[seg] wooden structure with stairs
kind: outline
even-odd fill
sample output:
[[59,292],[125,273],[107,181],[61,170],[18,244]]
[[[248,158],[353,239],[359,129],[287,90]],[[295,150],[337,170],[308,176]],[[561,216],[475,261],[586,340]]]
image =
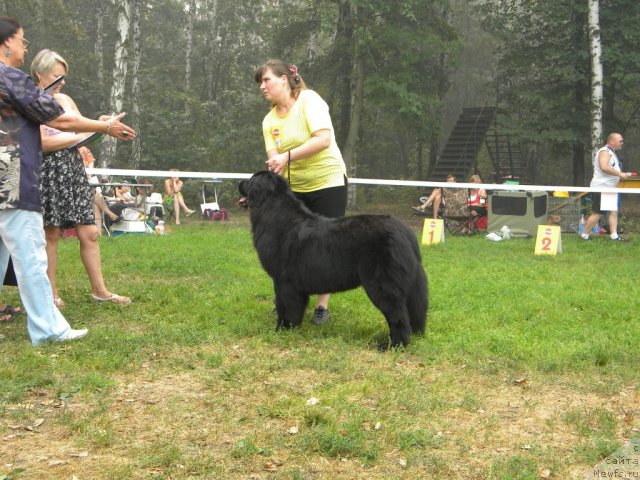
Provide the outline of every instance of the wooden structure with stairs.
[[511,142],[509,135],[500,132],[498,120],[499,108],[487,107],[464,108],[439,157],[428,176],[431,181],[445,181],[448,174],[453,174],[461,181],[467,179],[471,174],[478,173],[477,161],[478,155],[484,143],[493,165],[493,172],[489,175],[482,175],[485,181],[498,182],[510,180],[527,183],[528,179],[526,163],[523,158],[517,145]]

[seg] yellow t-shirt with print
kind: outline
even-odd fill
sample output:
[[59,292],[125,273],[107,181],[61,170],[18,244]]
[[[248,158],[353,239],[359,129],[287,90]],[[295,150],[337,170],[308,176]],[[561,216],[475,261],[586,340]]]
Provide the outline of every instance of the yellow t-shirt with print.
[[[279,153],[286,152],[303,144],[318,130],[327,129],[331,131],[331,139],[329,147],[310,157],[291,162],[291,170],[290,174],[291,190],[297,192],[310,192],[326,188],[345,185],[346,168],[340,151],[337,145],[328,106],[324,100],[315,92],[311,90],[302,90],[293,106],[287,114],[281,116],[276,113],[275,107],[265,116],[262,125],[266,151],[277,149]],[[286,167],[282,175],[287,179],[288,173]]]

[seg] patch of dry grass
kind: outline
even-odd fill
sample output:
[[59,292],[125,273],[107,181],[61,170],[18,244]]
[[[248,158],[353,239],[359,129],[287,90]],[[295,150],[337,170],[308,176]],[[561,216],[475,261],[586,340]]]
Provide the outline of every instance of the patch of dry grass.
[[[616,395],[598,393],[574,377],[530,375],[515,382],[505,377],[484,375],[464,366],[444,365],[426,366],[410,355],[395,358],[371,352],[354,352],[348,362],[355,366],[345,375],[290,366],[283,371],[253,365],[250,372],[225,373],[236,364],[272,356],[283,360],[280,350],[249,345],[227,345],[222,364],[212,369],[204,360],[188,371],[176,371],[160,362],[147,363],[133,373],[118,375],[110,395],[77,395],[63,405],[49,390],[33,392],[22,403],[7,405],[1,449],[5,471],[22,471],[16,478],[192,478],[244,478],[267,479],[304,478],[377,479],[400,478],[490,478],[491,472],[500,461],[518,457],[528,459],[538,475],[548,468],[556,478],[577,478],[596,463],[582,456],[578,447],[592,448],[593,432],[602,427],[601,418],[605,411],[613,425],[612,438],[628,438],[637,433],[639,394],[633,385],[625,385]],[[204,359],[211,353],[206,347],[199,352]],[[365,458],[369,449],[375,450],[374,458]],[[307,404],[312,397],[320,401],[314,405]],[[45,422],[31,429],[39,418]]]
[[[565,254],[555,259],[534,258],[532,243],[491,244],[480,238],[450,238],[442,247],[422,250],[430,279],[431,311],[427,334],[405,350],[380,354],[373,347],[386,330],[385,323],[360,290],[332,298],[332,321],[318,328],[305,321],[300,330],[274,333],[270,281],[259,267],[242,213],[223,226],[192,222],[168,238],[138,237],[102,241],[106,280],[134,297],[134,304],[126,308],[88,303],[86,280],[72,242],[60,248],[68,319],[91,330],[86,340],[66,345],[51,345],[36,349],[29,346],[22,321],[2,328],[0,387],[0,479],[386,479],[490,479],[579,478],[624,441],[639,436],[640,417],[637,375],[637,302],[624,293],[634,285],[632,270],[619,269],[616,285],[624,291],[608,296],[603,307],[598,270],[612,263],[637,258],[638,246],[565,241]],[[495,286],[473,294],[466,280]],[[557,287],[556,297],[549,298],[547,286]],[[593,271],[580,267],[590,261]],[[542,284],[529,277],[544,276]]]

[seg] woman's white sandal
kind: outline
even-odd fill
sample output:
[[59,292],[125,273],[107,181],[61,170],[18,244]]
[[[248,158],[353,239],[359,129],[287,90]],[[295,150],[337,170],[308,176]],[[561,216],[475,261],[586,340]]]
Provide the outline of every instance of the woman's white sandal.
[[112,294],[111,296],[106,298],[102,298],[92,294],[92,300],[99,303],[102,302],[110,302],[116,304],[128,305],[132,302],[130,298],[121,296],[116,294]]

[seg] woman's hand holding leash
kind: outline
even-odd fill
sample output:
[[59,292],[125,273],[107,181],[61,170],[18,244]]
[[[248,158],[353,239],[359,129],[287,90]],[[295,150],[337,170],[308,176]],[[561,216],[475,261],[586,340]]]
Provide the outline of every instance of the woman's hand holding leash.
[[283,152],[285,153],[280,153],[275,155],[265,162],[269,170],[275,173],[280,174],[284,171],[285,166],[287,165],[288,159],[288,152]]

